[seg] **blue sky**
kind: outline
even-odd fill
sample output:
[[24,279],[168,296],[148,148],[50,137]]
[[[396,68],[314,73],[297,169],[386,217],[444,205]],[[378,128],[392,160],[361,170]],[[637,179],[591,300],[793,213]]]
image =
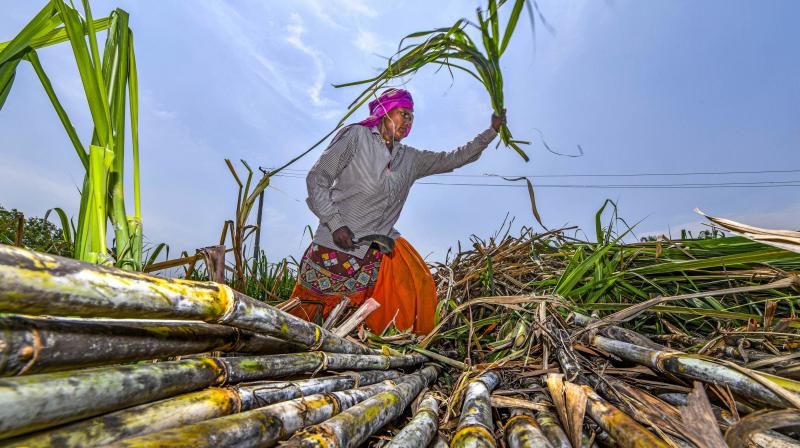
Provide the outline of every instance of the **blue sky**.
[[[509,124],[517,137],[534,139],[527,165],[509,149],[491,147],[479,161],[455,173],[477,176],[432,178],[436,182],[500,183],[481,174],[527,175],[709,172],[800,169],[800,59],[798,55],[800,3],[789,1],[570,1],[540,0],[541,9],[556,32],[537,28],[535,49],[527,23],[521,25],[503,61]],[[458,17],[474,17],[475,1],[404,2],[330,1],[259,2],[255,1],[92,1],[96,17],[118,6],[131,13],[140,79],[143,210],[146,239],[170,244],[174,253],[215,243],[224,220],[232,218],[236,189],[222,159],[244,159],[254,166],[278,166],[328,132],[359,90],[334,88],[330,85],[374,75],[406,33],[452,24]],[[619,202],[621,213],[640,235],[700,226],[692,208],[762,226],[799,228],[798,187],[664,189],[558,188],[545,185],[647,184],[782,181],[800,179],[800,173],[772,173],[761,175],[607,178],[603,177],[535,178],[539,212],[547,226],[579,225],[592,234],[594,214],[607,197]],[[53,206],[77,211],[81,166],[31,68],[22,64],[13,90],[0,115],[0,205],[40,215]],[[534,224],[525,188],[416,185],[397,227],[423,253],[440,260],[447,248],[474,233],[485,237],[497,230],[507,212],[520,224]],[[416,100],[416,121],[408,145],[445,151],[464,143],[489,125],[488,96],[474,80],[426,70],[406,81]],[[304,247],[303,227],[317,223],[305,205],[305,180],[300,176],[276,178],[267,193],[262,239],[271,259],[299,255]],[[90,133],[90,119],[70,50],[62,44],[39,53],[68,112],[85,138]],[[41,2],[5,0],[0,18],[0,40],[8,40],[37,12]],[[538,128],[554,150],[575,154],[580,143],[585,155],[574,159],[551,154],[540,144]],[[301,174],[312,165],[320,149],[293,166]]]

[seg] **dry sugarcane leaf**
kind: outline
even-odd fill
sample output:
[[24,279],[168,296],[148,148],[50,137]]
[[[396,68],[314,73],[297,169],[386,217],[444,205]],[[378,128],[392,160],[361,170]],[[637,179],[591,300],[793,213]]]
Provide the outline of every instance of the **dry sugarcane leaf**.
[[587,402],[587,398],[585,390],[580,386],[574,383],[565,382],[565,390],[566,406],[569,411],[569,419],[566,424],[568,428],[568,434],[574,447],[581,447],[582,432],[582,426],[585,414]]
[[789,251],[800,253],[800,232],[787,230],[768,229],[748,225],[727,219],[714,217],[707,215],[697,208],[694,211],[724,228],[741,235],[751,240],[783,249]]
[[762,359],[748,363],[746,367],[750,369],[755,369],[773,364],[800,358],[800,351],[799,351],[786,355],[776,356]]
[[698,444],[698,448],[727,448],[709,401],[706,394],[702,383],[695,381],[693,390],[688,396],[688,401],[686,406],[681,406],[680,411],[683,422],[687,430],[691,432],[690,439]]
[[738,422],[730,426],[725,435],[725,440],[731,448],[748,448],[753,434],[766,431],[775,428],[800,425],[800,411],[786,409],[775,411],[759,411],[745,417]]
[[533,187],[532,183],[529,178],[525,178],[527,185],[527,187],[531,204],[532,211],[535,218],[539,224],[543,229],[548,230],[546,226],[543,223],[541,217],[539,213],[536,205],[536,201]]
[[549,410],[551,406],[546,403],[541,403],[510,397],[503,396],[496,393],[491,395],[491,403],[494,408],[520,408],[534,410],[536,411]]
[[718,359],[709,358],[708,361],[715,362],[733,369],[751,378],[763,386],[769,389],[774,393],[789,403],[796,408],[800,410],[800,396],[790,391],[776,383],[768,379],[758,372],[742,367],[735,363],[729,361]]
[[546,377],[546,384],[552,401],[555,407],[561,422],[567,429],[568,434],[569,412],[567,408],[564,393],[564,374],[548,374]]
[[763,326],[765,331],[770,331],[775,314],[777,310],[777,301],[773,300],[768,300],[765,305],[765,308],[763,320]]

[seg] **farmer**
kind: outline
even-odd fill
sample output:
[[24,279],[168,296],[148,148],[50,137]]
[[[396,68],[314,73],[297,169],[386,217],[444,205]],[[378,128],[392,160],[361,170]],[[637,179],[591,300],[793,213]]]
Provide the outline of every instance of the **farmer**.
[[[370,116],[356,124],[347,126],[337,134],[307,176],[308,199],[307,204],[320,221],[310,246],[302,257],[297,283],[291,297],[300,297],[301,305],[293,310],[294,315],[319,324],[345,296],[350,298],[350,306],[356,307],[372,296],[381,306],[364,321],[373,333],[381,334],[391,323],[401,330],[411,330],[420,336],[433,330],[437,301],[434,280],[422,257],[394,228],[412,185],[417,179],[436,174],[445,173],[477,160],[505,122],[505,112],[500,116],[492,115],[491,126],[465,145],[449,152],[436,152],[416,149],[399,142],[410,134],[414,118],[412,96],[403,89],[390,89],[369,103]],[[389,254],[387,244],[376,244],[358,239],[376,235],[382,236],[395,246]]]

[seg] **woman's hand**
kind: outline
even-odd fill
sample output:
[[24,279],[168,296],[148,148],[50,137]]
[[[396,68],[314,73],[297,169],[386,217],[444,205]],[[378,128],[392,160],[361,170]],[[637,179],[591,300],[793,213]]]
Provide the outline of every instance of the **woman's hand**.
[[335,244],[343,249],[347,250],[351,250],[354,248],[354,244],[353,240],[355,235],[353,233],[347,226],[343,226],[333,232],[332,235]]
[[492,114],[491,121],[491,127],[497,132],[499,132],[500,128],[506,124],[506,109],[504,109],[500,115]]

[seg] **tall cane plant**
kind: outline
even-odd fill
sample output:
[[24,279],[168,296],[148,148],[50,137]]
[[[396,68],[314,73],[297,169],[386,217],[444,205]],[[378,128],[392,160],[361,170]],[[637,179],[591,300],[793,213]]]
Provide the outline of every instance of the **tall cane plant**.
[[[138,88],[132,32],[128,26],[129,14],[121,9],[115,9],[107,18],[93,19],[88,0],[82,0],[83,15],[69,2],[62,0],[50,0],[34,18],[10,41],[0,44],[0,110],[9,94],[19,63],[24,60],[31,64],[55,110],[85,171],[77,227],[75,233],[75,258],[96,263],[115,264],[127,269],[140,270],[142,266],[142,229],[140,193],[138,125]],[[72,48],[94,127],[87,145],[82,142],[57,96],[37,54],[38,49],[68,41]],[[129,112],[131,138],[134,215],[129,217],[126,211],[124,193],[126,112]],[[115,242],[114,251],[109,250],[107,238],[107,225],[109,220],[113,227]],[[102,54],[98,45],[97,33],[106,30],[107,34]]]

